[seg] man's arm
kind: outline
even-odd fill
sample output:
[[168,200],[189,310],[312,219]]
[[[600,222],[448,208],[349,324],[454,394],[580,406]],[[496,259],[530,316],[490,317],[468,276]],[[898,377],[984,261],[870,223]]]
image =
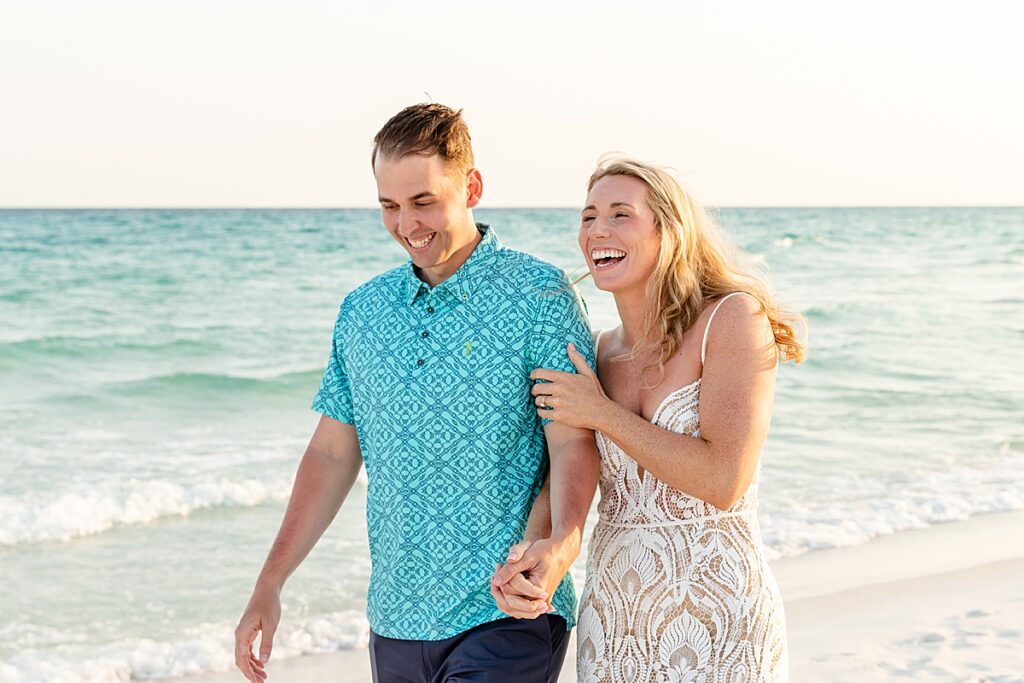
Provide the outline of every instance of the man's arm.
[[491,592],[501,610],[520,618],[534,618],[551,609],[551,600],[559,584],[579,554],[584,527],[599,477],[600,462],[593,431],[550,422],[544,429],[549,444],[551,468],[545,488],[550,488],[550,502],[539,499],[531,513],[527,534],[538,527],[533,518],[549,510],[551,519],[550,537],[528,543],[530,536],[513,549],[522,552],[522,557],[510,557],[507,563],[498,567],[492,581]]
[[[514,616],[537,616],[550,607],[550,601],[557,587],[579,552],[585,522],[598,480],[600,463],[593,431],[554,422],[539,413],[549,450],[550,472],[550,535],[527,546],[528,536],[512,550],[522,552],[522,558],[513,557],[503,566],[499,565],[492,580],[491,591],[499,608]],[[546,294],[540,300],[528,357],[534,368],[550,368],[572,373],[574,367],[565,352],[567,342],[572,342],[587,359],[593,369],[593,339],[580,296],[563,272],[545,285]],[[540,530],[545,500],[536,502],[528,522],[528,535]]]
[[[273,637],[280,620],[280,594],[285,582],[308,554],[333,520],[357,477],[362,461],[356,430],[352,425],[322,416],[299,465],[288,506],[279,531],[257,580],[252,596],[235,632],[235,663],[249,681],[260,683],[266,679],[264,665],[270,655]],[[262,631],[259,660],[252,655],[252,647],[257,634]]]
[[[550,469],[545,477],[542,488],[532,506],[522,540],[510,548],[506,561],[512,562],[518,560],[533,542],[550,536],[552,527],[551,520],[551,501],[550,496],[551,480]],[[597,363],[596,351],[598,338],[601,333],[595,330],[592,334],[595,352],[595,367]]]

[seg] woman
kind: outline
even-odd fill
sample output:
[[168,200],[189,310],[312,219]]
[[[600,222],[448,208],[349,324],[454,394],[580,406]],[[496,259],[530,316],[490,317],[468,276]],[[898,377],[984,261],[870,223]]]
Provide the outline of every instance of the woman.
[[[777,307],[766,286],[718,234],[716,227],[674,178],[660,168],[625,158],[604,161],[591,177],[578,240],[597,287],[613,294],[622,325],[596,335],[597,375],[573,348],[569,347],[578,375],[537,369],[533,391],[540,416],[595,431],[602,458],[600,516],[590,544],[577,636],[579,681],[727,681],[731,683],[787,680],[784,612],[778,589],[764,556],[756,512],[760,455],[770,423],[777,359],[801,361],[805,350],[795,331],[801,320]],[[499,604],[514,616],[535,617],[537,604],[511,581],[500,586]],[[529,545],[524,542],[511,549],[510,558],[521,557]]]

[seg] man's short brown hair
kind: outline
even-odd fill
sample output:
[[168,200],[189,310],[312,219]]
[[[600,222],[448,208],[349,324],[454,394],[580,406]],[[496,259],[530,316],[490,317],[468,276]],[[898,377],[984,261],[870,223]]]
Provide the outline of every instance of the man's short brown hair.
[[474,160],[468,128],[461,115],[463,110],[454,110],[444,105],[435,103],[424,103],[407,107],[391,118],[374,137],[371,164],[375,165],[378,155],[399,158],[414,154],[428,156],[438,154],[450,169],[463,173],[474,167]]

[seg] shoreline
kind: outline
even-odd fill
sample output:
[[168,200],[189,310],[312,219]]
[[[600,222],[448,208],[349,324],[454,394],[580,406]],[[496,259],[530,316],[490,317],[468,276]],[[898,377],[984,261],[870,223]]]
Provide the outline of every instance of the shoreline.
[[[863,682],[897,677],[909,681],[1024,682],[1024,536],[1024,511],[992,514],[877,538],[858,546],[817,551],[773,562],[771,566],[782,591],[787,617],[791,681]],[[268,664],[268,682],[283,683],[330,680],[340,683],[363,683],[372,679],[366,649],[289,658]],[[234,670],[173,679],[182,683],[238,683],[246,680]],[[559,683],[576,683],[573,636]]]

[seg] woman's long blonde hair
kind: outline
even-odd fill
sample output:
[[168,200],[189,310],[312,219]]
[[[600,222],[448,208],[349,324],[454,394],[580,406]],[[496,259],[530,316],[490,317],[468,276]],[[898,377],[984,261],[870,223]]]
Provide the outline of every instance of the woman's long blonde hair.
[[655,223],[661,238],[658,261],[647,285],[647,313],[643,325],[643,333],[632,350],[631,357],[637,357],[644,348],[659,348],[657,366],[660,382],[665,364],[679,348],[683,335],[698,319],[708,301],[735,292],[744,292],[758,300],[770,323],[779,357],[799,363],[805,358],[805,345],[801,338],[807,325],[802,316],[777,304],[765,275],[754,269],[740,249],[731,243],[701,205],[688,194],[679,181],[662,168],[626,157],[614,156],[602,159],[588,182],[588,192],[604,177],[617,175],[634,177],[647,185],[647,199],[655,217]]

